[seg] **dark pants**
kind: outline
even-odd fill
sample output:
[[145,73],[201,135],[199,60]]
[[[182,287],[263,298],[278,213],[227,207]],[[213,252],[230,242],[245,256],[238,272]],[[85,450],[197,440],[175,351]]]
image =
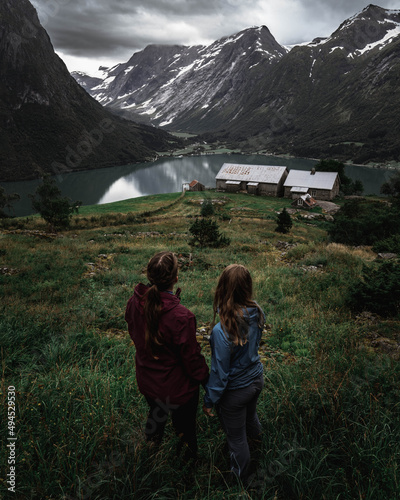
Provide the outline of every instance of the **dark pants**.
[[261,425],[257,415],[256,408],[258,398],[264,384],[263,375],[248,386],[240,389],[226,390],[220,400],[217,406],[217,412],[226,435],[230,454],[230,458],[231,470],[239,477],[244,478],[248,472],[248,468],[250,461],[250,452],[247,437],[252,438],[259,438],[261,434]]
[[145,429],[146,437],[148,441],[154,441],[157,445],[161,443],[169,413],[171,413],[172,423],[176,433],[181,438],[178,447],[178,455],[183,446],[187,444],[187,449],[185,453],[185,459],[196,458],[197,452],[196,418],[199,396],[199,390],[193,396],[187,403],[180,405],[176,405],[159,400],[155,400],[145,397],[150,407]]

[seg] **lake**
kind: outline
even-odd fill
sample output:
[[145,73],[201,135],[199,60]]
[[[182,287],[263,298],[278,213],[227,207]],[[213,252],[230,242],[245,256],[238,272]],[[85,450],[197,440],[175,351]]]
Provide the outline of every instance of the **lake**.
[[[178,192],[182,191],[182,184],[196,179],[208,187],[215,187],[215,177],[223,163],[235,163],[285,166],[289,169],[304,170],[310,170],[317,162],[316,160],[256,155],[226,154],[180,157],[161,158],[154,162],[136,164],[86,171],[63,174],[55,177],[58,185],[64,195],[69,197],[73,201],[82,201],[83,205],[102,204],[152,194]],[[360,179],[364,186],[364,194],[379,194],[380,186],[393,175],[393,170],[382,169],[351,165],[347,165],[345,171],[346,175],[354,180]],[[7,193],[18,193],[22,198],[13,204],[15,216],[27,216],[33,213],[30,200],[28,195],[34,193],[40,181],[34,181],[7,182],[1,183]]]

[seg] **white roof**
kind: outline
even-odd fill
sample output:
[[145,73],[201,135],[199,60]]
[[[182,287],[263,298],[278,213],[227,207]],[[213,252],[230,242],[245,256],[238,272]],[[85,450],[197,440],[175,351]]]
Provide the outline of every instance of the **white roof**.
[[216,177],[217,180],[238,181],[278,184],[287,169],[286,166],[251,165],[224,163]]
[[307,193],[307,192],[309,188],[307,187],[303,187],[295,186],[293,187],[292,187],[290,191],[296,193]]
[[335,183],[338,173],[334,172],[315,172],[313,175],[310,171],[296,170],[291,169],[289,174],[285,181],[284,186],[287,187],[295,187],[297,191],[297,189],[302,187],[331,190]]

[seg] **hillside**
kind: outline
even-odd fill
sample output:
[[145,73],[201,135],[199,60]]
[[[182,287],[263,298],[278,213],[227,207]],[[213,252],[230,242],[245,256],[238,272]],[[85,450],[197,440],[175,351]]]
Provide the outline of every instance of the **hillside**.
[[[1,419],[7,421],[7,388],[14,387],[17,404],[18,453],[17,498],[74,498],[147,499],[151,497],[192,499],[227,498],[395,498],[398,492],[397,459],[400,452],[400,423],[398,409],[400,380],[399,353],[399,317],[385,318],[370,313],[354,314],[347,306],[351,285],[359,282],[364,265],[373,266],[377,255],[368,247],[351,247],[329,243],[326,230],[330,223],[320,210],[314,213],[322,218],[313,220],[293,214],[293,228],[286,236],[275,232],[277,211],[290,204],[290,200],[210,192],[149,196],[106,205],[84,207],[68,231],[50,235],[39,218],[3,220],[1,224],[0,279],[1,284],[0,337],[2,358]],[[205,331],[212,318],[212,301],[217,279],[225,266],[235,261],[248,267],[253,277],[255,297],[267,315],[260,350],[266,382],[257,406],[264,432],[258,453],[253,450],[252,475],[247,490],[229,479],[224,436],[217,418],[208,420],[198,411],[199,461],[192,467],[183,465],[174,450],[177,441],[168,423],[164,444],[156,454],[146,444],[142,430],[148,409],[135,381],[134,346],[128,336],[124,316],[125,306],[137,281],[145,280],[144,269],[151,255],[166,248],[177,253],[180,264],[179,281],[182,303],[197,315],[198,339],[209,364],[211,358]],[[220,231],[232,240],[228,247],[200,249],[189,245],[189,226],[198,217],[204,196],[213,202]],[[0,470],[7,471],[7,427],[0,428],[2,448]],[[1,494],[7,486],[2,475]]]
[[87,91],[106,107],[123,116],[159,126],[169,130],[204,134],[203,139],[210,142],[216,139],[247,151],[263,151],[309,157],[333,157],[358,163],[395,160],[400,158],[398,110],[400,103],[400,95],[397,83],[400,71],[400,11],[369,5],[361,12],[344,21],[328,38],[318,38],[309,43],[288,49],[277,42],[266,26],[251,28],[221,39],[208,46],[150,46],[137,53],[127,62],[108,69],[103,67],[104,78],[93,80],[82,74],[74,75]]
[[158,151],[167,151],[176,144],[176,139],[162,131],[117,118],[106,110],[83,90],[70,75],[64,63],[54,52],[50,39],[38,20],[37,13],[28,0],[2,0],[0,6],[0,181],[34,178],[44,172],[55,174],[76,170],[94,168],[147,160],[155,157]]

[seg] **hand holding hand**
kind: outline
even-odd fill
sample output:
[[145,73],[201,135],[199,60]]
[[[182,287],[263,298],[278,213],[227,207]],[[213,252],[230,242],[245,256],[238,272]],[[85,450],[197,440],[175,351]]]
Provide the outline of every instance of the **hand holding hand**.
[[206,416],[210,417],[214,417],[215,416],[212,412],[212,408],[209,408],[204,405],[203,406],[203,412]]

